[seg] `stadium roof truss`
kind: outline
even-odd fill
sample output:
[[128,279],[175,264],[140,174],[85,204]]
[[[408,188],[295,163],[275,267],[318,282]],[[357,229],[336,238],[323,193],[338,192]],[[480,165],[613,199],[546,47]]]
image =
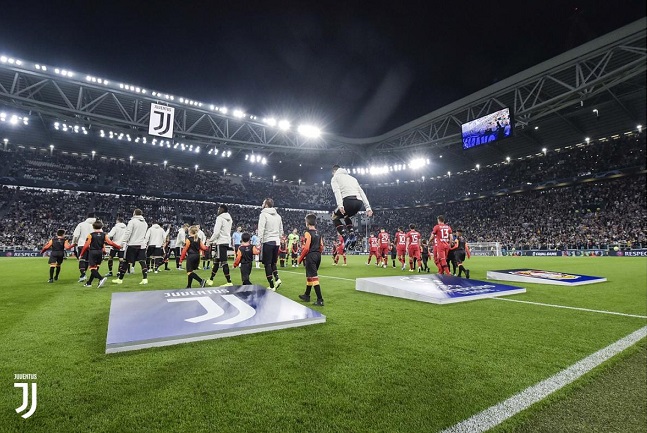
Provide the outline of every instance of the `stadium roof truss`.
[[647,67],[647,51],[645,41],[647,19],[642,19],[596,39],[506,79],[382,135],[366,139],[354,139],[336,138],[341,142],[369,146],[374,154],[408,149],[444,147],[461,142],[461,124],[506,107],[512,108],[516,127],[521,128],[548,116],[558,116],[574,130],[578,127],[560,114],[560,110],[575,105],[602,93],[608,93],[631,120],[640,120],[640,115],[623,106],[620,95],[615,92],[619,85],[639,77],[638,86],[644,88],[644,78]]
[[635,113],[622,101],[627,93],[645,92],[645,72],[647,68],[646,30],[646,17],[562,54],[379,136],[366,138],[347,138],[327,133],[316,139],[309,139],[292,130],[284,131],[247,118],[241,119],[198,107],[190,107],[177,102],[119,89],[116,85],[107,86],[42,71],[27,61],[21,65],[0,63],[0,101],[16,109],[28,110],[46,122],[52,119],[71,122],[90,129],[118,129],[125,133],[147,135],[151,102],[175,107],[174,138],[176,142],[187,140],[208,146],[225,144],[233,150],[276,152],[284,154],[343,156],[365,161],[376,155],[404,154],[403,150],[445,148],[461,142],[461,124],[505,107],[512,107],[517,130],[544,118],[560,119],[573,133],[583,134],[577,125],[562,114],[562,110],[602,94],[620,107],[623,115],[633,121],[639,121],[645,112]]

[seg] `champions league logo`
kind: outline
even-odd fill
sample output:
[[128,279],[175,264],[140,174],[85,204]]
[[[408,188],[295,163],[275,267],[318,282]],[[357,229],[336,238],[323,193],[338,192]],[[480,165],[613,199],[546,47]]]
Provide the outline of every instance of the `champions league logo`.
[[567,274],[556,272],[537,270],[525,270],[521,271],[511,272],[513,274],[517,275],[533,277],[538,278],[543,278],[555,280],[571,280],[578,279],[579,276]]

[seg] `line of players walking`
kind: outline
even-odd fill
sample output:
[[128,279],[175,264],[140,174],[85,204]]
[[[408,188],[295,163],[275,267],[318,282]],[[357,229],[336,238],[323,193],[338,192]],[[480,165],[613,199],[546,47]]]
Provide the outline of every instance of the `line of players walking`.
[[449,264],[452,268],[451,274],[461,277],[464,272],[466,278],[470,278],[469,270],[464,267],[464,260],[471,257],[471,252],[461,230],[457,230],[456,234],[452,233],[451,227],[445,223],[445,219],[442,215],[437,218],[438,223],[434,228],[428,240],[423,238],[414,224],[409,224],[409,231],[405,233],[404,228],[400,226],[392,239],[383,227],[377,235],[373,231],[368,239],[369,256],[366,265],[370,265],[373,257],[375,257],[376,266],[386,268],[390,257],[392,261],[392,267],[396,268],[396,258],[400,263],[402,271],[407,270],[406,257],[408,255],[408,272],[430,272],[428,261],[431,256],[440,274],[450,275]]

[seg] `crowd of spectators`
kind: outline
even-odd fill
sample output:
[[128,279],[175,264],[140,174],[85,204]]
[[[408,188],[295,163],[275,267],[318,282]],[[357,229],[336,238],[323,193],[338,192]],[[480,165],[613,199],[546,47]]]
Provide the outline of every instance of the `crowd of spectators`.
[[[645,168],[645,136],[641,135],[551,151],[531,158],[516,160],[440,178],[363,186],[375,211],[375,217],[357,229],[361,235],[384,228],[392,232],[399,226],[416,223],[425,237],[433,225],[436,215],[445,214],[452,226],[463,228],[472,242],[498,242],[509,248],[582,248],[615,244],[647,245],[646,232],[645,176],[635,172]],[[303,218],[307,209],[323,210],[320,227],[328,239],[336,236],[328,214],[334,206],[334,198],[329,183],[300,185],[242,177],[227,176],[199,171],[64,154],[40,150],[14,149],[3,153],[6,163],[0,170],[4,185],[0,193],[0,245],[30,249],[40,247],[59,227],[70,231],[91,211],[110,225],[118,215],[129,218],[134,208],[142,209],[147,221],[176,227],[185,222],[201,224],[206,231],[210,230],[215,219],[218,203],[230,203],[234,224],[250,231],[255,230],[262,200],[272,196],[284,220],[285,232],[303,228]],[[10,177],[61,181],[61,190],[12,187]],[[621,169],[633,169],[634,174],[614,180],[577,183],[577,179],[590,178],[594,175]],[[103,185],[107,193],[83,191],[83,185]],[[182,198],[182,193],[201,193],[210,198],[203,200]],[[556,180],[566,181],[567,187],[555,187]],[[66,182],[74,182],[78,188],[65,187]]]

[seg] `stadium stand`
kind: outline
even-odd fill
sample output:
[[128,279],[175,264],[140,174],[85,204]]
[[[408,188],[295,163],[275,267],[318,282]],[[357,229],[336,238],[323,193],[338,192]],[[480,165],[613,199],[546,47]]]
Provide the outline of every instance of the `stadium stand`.
[[[605,248],[611,245],[640,246],[647,244],[647,206],[645,202],[645,134],[556,149],[524,159],[501,163],[448,176],[396,183],[363,185],[376,212],[368,227],[362,226],[363,233],[384,227],[392,233],[398,226],[415,222],[423,233],[429,233],[436,214],[446,214],[452,226],[463,228],[471,241],[488,242],[498,241],[507,248],[528,249]],[[73,229],[83,215],[92,210],[110,226],[118,215],[129,216],[135,207],[141,208],[148,222],[158,221],[175,227],[184,222],[201,223],[207,231],[213,226],[218,202],[230,203],[235,225],[254,231],[257,222],[260,204],[265,197],[273,197],[283,216],[286,231],[302,227],[305,210],[330,210],[334,201],[329,185],[295,185],[213,174],[189,169],[167,168],[151,164],[59,154],[48,149],[33,150],[12,147],[1,154],[6,162],[0,174],[3,187],[0,193],[0,248],[38,249],[58,228]],[[322,213],[322,229],[327,239],[335,238],[335,233],[326,213]]]

